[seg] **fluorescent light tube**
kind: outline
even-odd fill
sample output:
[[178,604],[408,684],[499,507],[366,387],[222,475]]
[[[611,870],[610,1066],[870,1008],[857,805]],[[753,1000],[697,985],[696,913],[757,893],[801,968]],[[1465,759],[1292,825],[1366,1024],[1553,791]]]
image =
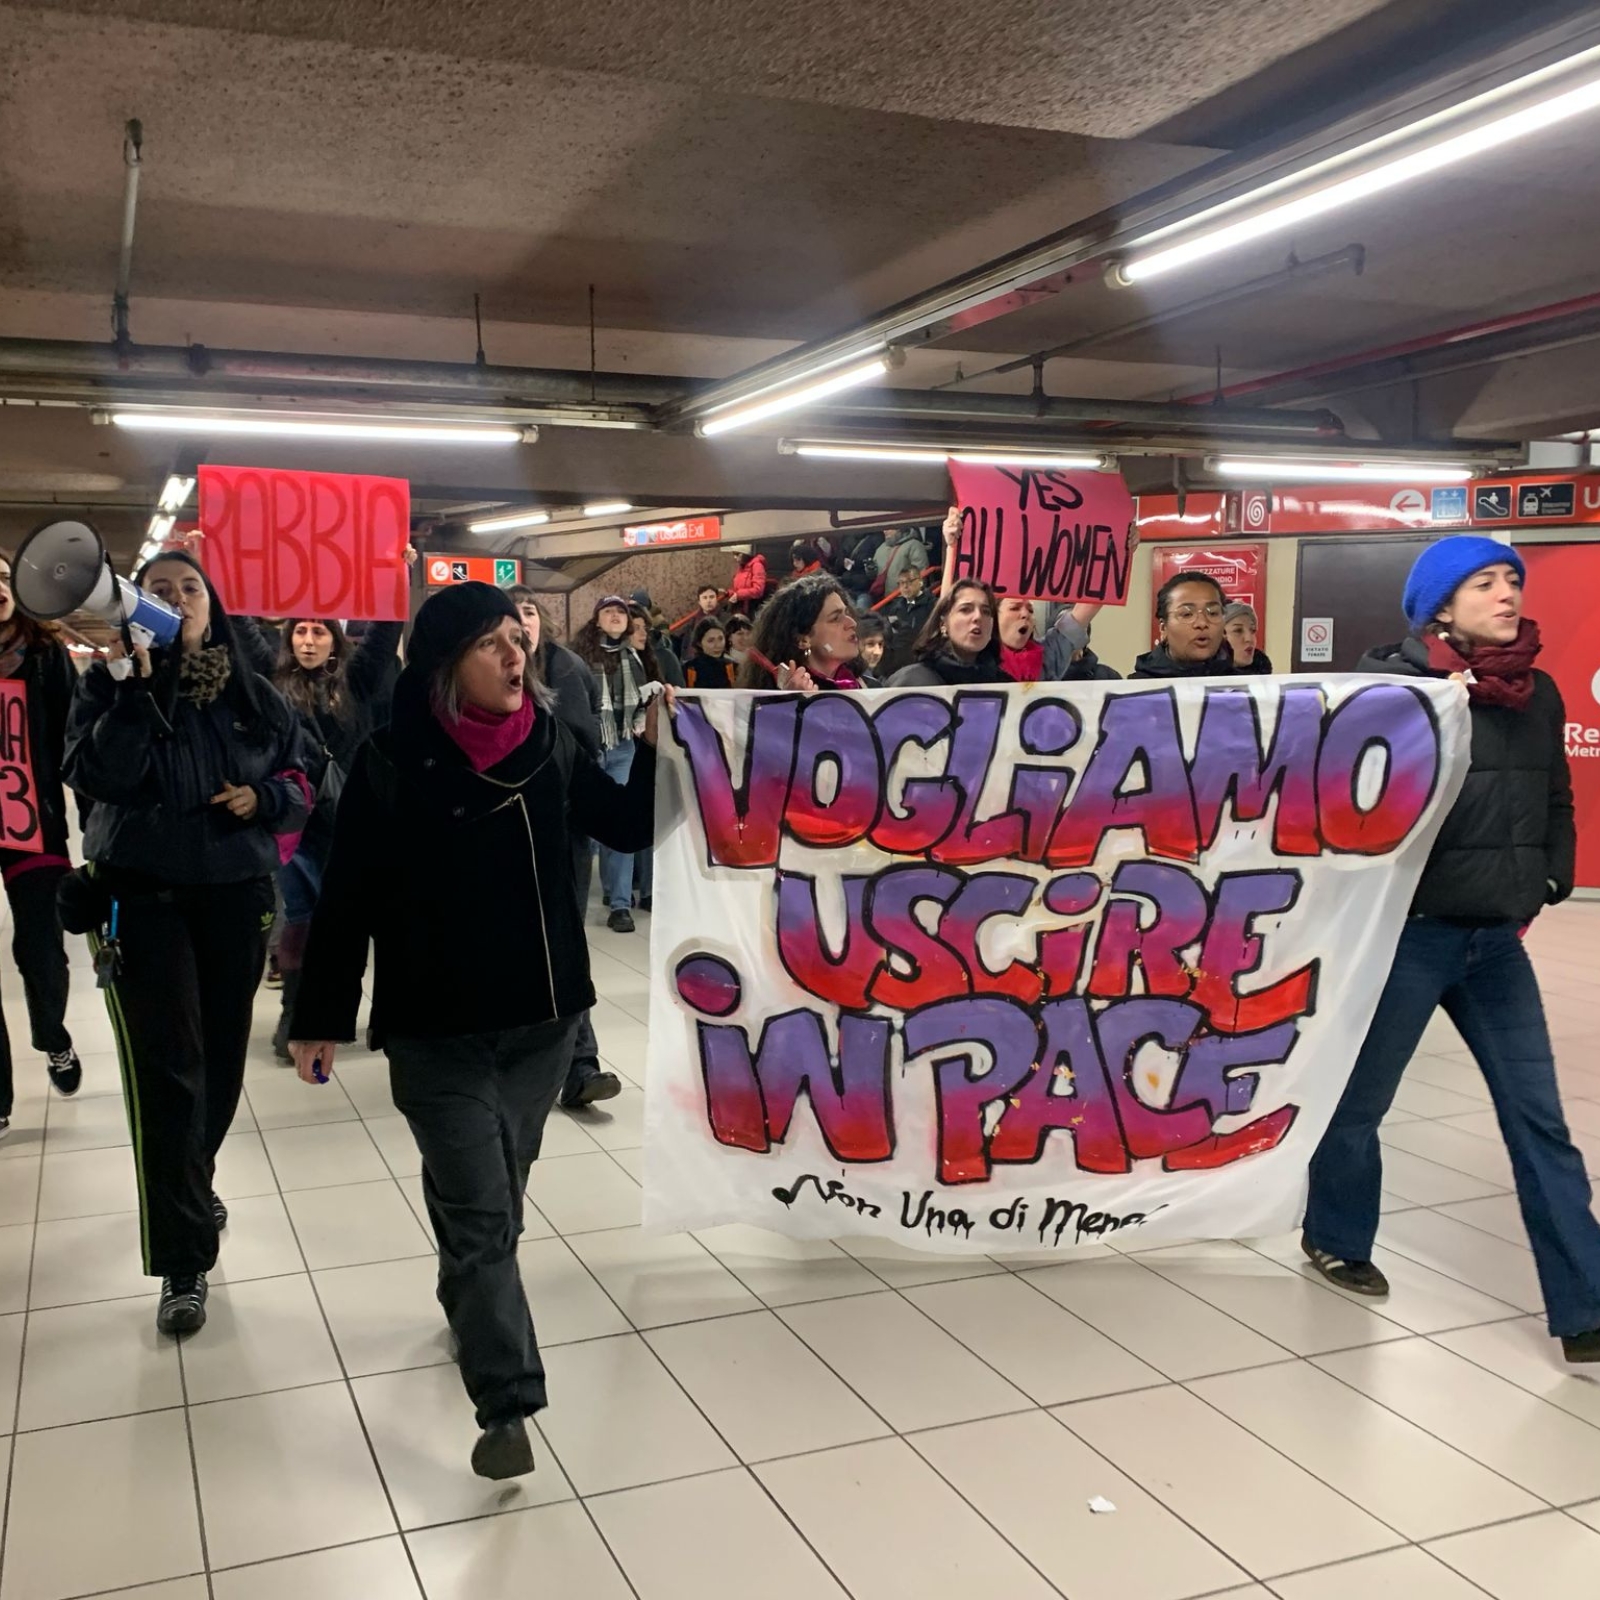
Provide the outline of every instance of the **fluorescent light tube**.
[[169,536],[175,524],[175,516],[168,514],[157,514],[151,518],[147,531],[147,543],[158,545]]
[[889,352],[882,351],[868,360],[833,371],[822,377],[811,377],[762,400],[742,401],[714,409],[696,427],[702,437],[713,437],[813,403],[828,396],[866,383],[886,374],[890,365]]
[[587,504],[582,507],[582,514],[586,517],[601,517],[628,513],[634,509],[631,503],[623,501],[609,501]]
[[976,452],[953,450],[949,459],[954,463],[972,465],[1015,466],[1040,470],[1108,470],[1108,458],[1099,454],[1060,454],[1048,452],[1030,453]]
[[1455,484],[1467,482],[1475,476],[1474,469],[1463,464],[1437,461],[1323,461],[1267,458],[1208,458],[1206,468],[1221,476],[1270,482],[1295,481],[1315,483],[1355,482],[1408,484],[1415,483]]
[[159,509],[164,512],[177,512],[186,504],[194,488],[196,478],[171,475],[167,479],[158,502]]
[[167,412],[115,412],[110,420],[117,426],[131,431],[415,443],[506,445],[522,443],[521,429],[438,422],[371,421],[232,414],[183,410]]
[[470,533],[492,533],[542,525],[551,521],[550,513],[543,511],[530,511],[467,523]]
[[[1175,242],[1142,255],[1140,242],[1129,247],[1130,259],[1120,263],[1115,274],[1123,284],[1138,283],[1298,225],[1542,131],[1600,106],[1600,51],[1588,51],[1568,62],[1540,70],[1311,167],[1297,177],[1275,180],[1259,191],[1222,203],[1152,235],[1143,244],[1175,234]],[[1532,104],[1515,105],[1457,133],[1448,133],[1449,126],[1498,101],[1513,100],[1543,84],[1546,92]],[[1550,81],[1581,63],[1589,70],[1586,79],[1564,90]],[[1285,189],[1284,197],[1242,217],[1239,211]],[[1336,172],[1366,159],[1365,169],[1340,178]],[[1420,148],[1404,149],[1407,139],[1425,139]],[[1325,180],[1307,189],[1319,171],[1327,173]]]

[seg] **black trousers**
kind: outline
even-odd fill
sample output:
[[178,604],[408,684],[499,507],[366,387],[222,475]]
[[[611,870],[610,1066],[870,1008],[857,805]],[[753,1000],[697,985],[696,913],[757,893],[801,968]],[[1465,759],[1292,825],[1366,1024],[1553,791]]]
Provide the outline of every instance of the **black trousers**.
[[[19,872],[5,886],[14,924],[13,955],[22,978],[34,1049],[49,1054],[71,1050],[71,1040],[64,1021],[69,993],[69,968],[56,903],[56,890],[67,868],[49,865]],[[11,1043],[4,1015],[0,1009],[0,1117],[9,1117],[13,1109],[14,1083]]]
[[120,1059],[138,1180],[144,1269],[153,1276],[179,1276],[209,1270],[217,1261],[218,1237],[210,1207],[216,1156],[237,1112],[253,1016],[253,997],[260,983],[276,904],[270,878],[245,883],[181,887],[119,899],[120,970],[106,994]]
[[545,1374],[516,1258],[529,1168],[539,1152],[543,1130],[565,1078],[578,1019],[567,1018],[527,1027],[448,1039],[389,1039],[386,1044],[394,1104],[408,1119],[423,1161],[424,1194],[439,1251],[438,1298],[458,1343],[460,1372],[481,1426],[532,1414],[546,1405]]

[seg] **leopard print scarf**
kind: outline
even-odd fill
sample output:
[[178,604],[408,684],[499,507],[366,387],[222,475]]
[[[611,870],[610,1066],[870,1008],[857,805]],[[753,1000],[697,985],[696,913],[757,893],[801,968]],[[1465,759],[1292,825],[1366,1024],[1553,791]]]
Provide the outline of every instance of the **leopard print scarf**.
[[232,667],[230,654],[224,646],[212,646],[193,653],[184,653],[180,659],[178,693],[180,698],[203,710],[210,705],[225,691],[231,675]]

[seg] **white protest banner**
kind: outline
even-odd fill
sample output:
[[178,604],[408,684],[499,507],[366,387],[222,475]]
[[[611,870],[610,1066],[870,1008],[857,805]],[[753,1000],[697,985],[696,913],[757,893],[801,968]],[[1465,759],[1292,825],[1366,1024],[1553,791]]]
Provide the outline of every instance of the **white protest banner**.
[[1097,683],[854,693],[685,695],[660,750],[644,1214],[650,1227],[691,1228],[740,1221],[808,1238],[862,1234],[945,1251],[1057,1250],[1129,1229],[1147,1237],[1252,1237],[1284,1231],[1298,1222],[1307,1171],[1374,1011],[1420,871],[1469,763],[1466,697],[1457,684],[1347,676],[1177,683]]

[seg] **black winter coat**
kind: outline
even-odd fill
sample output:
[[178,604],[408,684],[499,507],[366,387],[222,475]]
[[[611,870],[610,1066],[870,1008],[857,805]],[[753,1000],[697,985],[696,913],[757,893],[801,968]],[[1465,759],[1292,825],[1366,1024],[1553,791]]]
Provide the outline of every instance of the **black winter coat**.
[[1013,681],[1000,665],[997,653],[992,649],[969,663],[958,662],[952,655],[937,651],[896,671],[889,679],[887,686],[892,688],[1008,684]]
[[[69,816],[62,776],[67,726],[77,675],[64,645],[54,640],[27,646],[16,676],[26,687],[28,714],[28,738],[34,781],[33,805],[37,808],[44,854],[65,858],[69,850]],[[38,859],[38,852],[0,849],[0,870]]]
[[653,830],[655,751],[640,740],[626,787],[605,776],[556,715],[538,714],[526,741],[500,764],[478,775],[429,709],[426,688],[408,669],[396,690],[393,722],[365,744],[339,804],[333,850],[312,924],[290,1035],[298,1040],[354,1040],[370,941],[377,951],[370,1036],[374,1049],[388,1038],[446,1038],[504,1030],[582,1013],[594,1004],[583,921],[574,884],[568,815],[580,819],[583,830],[616,850],[630,852],[649,846]]
[[1225,643],[1215,656],[1208,661],[1194,663],[1177,661],[1170,654],[1165,645],[1159,645],[1136,659],[1130,679],[1197,679],[1246,675],[1234,666],[1230,648]]
[[[1576,838],[1571,784],[1564,743],[1565,712],[1558,688],[1549,676],[1536,670],[1533,697],[1524,711],[1471,703],[1471,764],[1465,783],[1435,842],[1412,903],[1412,914],[1485,925],[1529,921],[1545,906],[1566,899],[1574,887]],[[1357,670],[1417,677],[1446,677],[1428,665],[1426,644],[1415,637],[1368,652]]]
[[599,722],[601,697],[598,679],[585,662],[575,652],[550,640],[542,640],[536,656],[540,676],[556,697],[555,714],[572,733],[582,751],[597,761],[601,751]]
[[698,654],[689,657],[684,663],[685,687],[693,689],[730,689],[735,687],[737,669],[727,657],[714,657]]
[[[95,802],[85,835],[85,854],[92,861],[162,883],[181,885],[239,883],[272,874],[281,865],[276,835],[297,834],[305,827],[307,809],[303,781],[306,763],[298,717],[271,686],[239,665],[224,692],[203,710],[175,695],[174,662],[161,652],[154,677],[115,681],[104,664],[96,663],[77,681],[68,725],[64,777],[71,786]],[[249,785],[257,796],[257,812],[243,822],[212,799],[228,784]]]

